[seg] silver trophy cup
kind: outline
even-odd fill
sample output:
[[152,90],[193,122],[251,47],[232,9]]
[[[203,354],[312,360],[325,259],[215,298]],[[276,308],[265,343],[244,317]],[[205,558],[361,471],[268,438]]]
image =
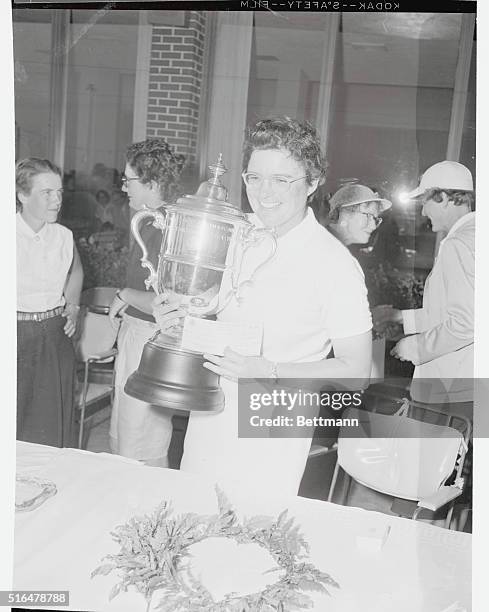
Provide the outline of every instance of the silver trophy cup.
[[[240,209],[226,201],[227,193],[219,178],[226,170],[220,155],[218,162],[211,167],[212,177],[200,186],[195,195],[187,195],[160,210],[143,209],[135,214],[131,223],[131,230],[142,251],[141,265],[150,271],[145,283],[157,294],[166,293],[170,301],[177,300],[187,316],[202,317],[218,314],[232,299],[241,300],[243,287],[253,282],[252,278],[243,282],[239,280],[241,264],[246,251],[266,239],[270,244],[269,255],[257,268],[254,274],[273,257],[277,244],[272,230],[254,227]],[[159,331],[145,345],[138,369],[128,379],[125,386],[126,393],[148,403],[177,410],[218,411],[223,408],[224,400],[217,375],[203,367],[204,359],[201,353],[182,348],[183,323],[164,333]],[[153,225],[163,233],[157,270],[148,259],[148,253],[139,231],[140,222],[148,218],[154,218]],[[223,276],[229,276],[223,290]]]

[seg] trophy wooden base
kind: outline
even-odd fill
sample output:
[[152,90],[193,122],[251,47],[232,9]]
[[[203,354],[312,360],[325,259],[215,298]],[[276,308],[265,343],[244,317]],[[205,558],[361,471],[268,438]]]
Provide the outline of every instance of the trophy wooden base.
[[138,369],[129,376],[124,389],[127,394],[144,402],[170,409],[184,411],[220,412],[224,407],[224,395],[219,384],[219,376],[203,367],[204,359],[200,353],[193,353],[162,345],[150,340],[145,344]]

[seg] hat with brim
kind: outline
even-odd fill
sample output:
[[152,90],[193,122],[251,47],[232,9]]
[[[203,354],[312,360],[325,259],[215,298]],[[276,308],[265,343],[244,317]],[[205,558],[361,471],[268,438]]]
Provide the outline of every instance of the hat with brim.
[[422,176],[418,187],[407,194],[408,199],[415,199],[421,196],[427,189],[441,189],[467,191],[474,191],[472,173],[464,166],[457,162],[447,160],[435,164],[426,170]]
[[381,208],[381,213],[391,208],[392,204],[389,200],[382,198],[376,193],[368,187],[360,184],[349,184],[342,187],[329,199],[330,209],[333,210],[339,207],[347,207],[370,202],[375,202],[380,204]]

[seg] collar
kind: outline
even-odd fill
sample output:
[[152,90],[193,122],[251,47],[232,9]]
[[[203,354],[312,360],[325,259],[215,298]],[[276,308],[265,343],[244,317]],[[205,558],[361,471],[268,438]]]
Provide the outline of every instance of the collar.
[[471,211],[473,212],[467,213],[458,219],[450,229],[446,236],[441,240],[438,249],[438,253],[446,240],[451,236],[455,234],[457,230],[458,230],[466,224],[471,221],[475,221],[475,212]]
[[26,223],[19,210],[16,214],[16,226],[18,231],[25,236],[29,238],[34,238],[37,236],[43,239],[47,230],[48,223],[45,223],[41,229],[37,232],[33,232],[35,231]]
[[452,235],[453,234],[461,227],[467,223],[472,220],[475,220],[475,212],[471,212],[467,213],[458,219],[450,229],[447,234],[445,238],[445,239]]

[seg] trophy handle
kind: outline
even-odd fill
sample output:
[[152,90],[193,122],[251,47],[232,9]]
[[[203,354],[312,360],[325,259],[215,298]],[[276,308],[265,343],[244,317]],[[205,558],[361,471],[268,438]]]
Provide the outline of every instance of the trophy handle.
[[152,288],[157,295],[160,293],[158,286],[158,274],[154,267],[148,258],[148,252],[145,244],[141,237],[139,230],[139,226],[141,221],[146,218],[153,218],[153,225],[162,230],[166,227],[166,212],[164,212],[145,208],[135,213],[131,221],[131,231],[136,241],[142,250],[141,265],[149,270],[149,276],[145,281],[146,289]]
[[[231,284],[231,289],[224,299],[220,304],[216,314],[222,311],[234,296],[239,303],[242,299],[242,291],[244,287],[252,286],[255,275],[274,257],[277,247],[277,243],[275,231],[265,228],[261,228],[249,227],[244,230],[242,241],[243,246],[240,254],[239,261],[234,263],[233,268]],[[238,283],[238,279],[243,259],[245,254],[248,249],[262,241],[263,240],[269,240],[271,247],[268,257],[261,263],[257,267],[254,271],[250,279]]]

